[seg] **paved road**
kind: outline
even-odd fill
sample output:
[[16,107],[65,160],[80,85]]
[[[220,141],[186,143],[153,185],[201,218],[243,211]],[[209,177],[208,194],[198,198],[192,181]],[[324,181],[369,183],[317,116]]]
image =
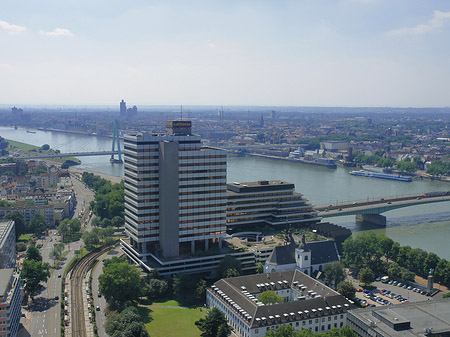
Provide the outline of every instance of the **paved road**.
[[[44,288],[41,293],[36,296],[34,302],[29,311],[25,311],[25,317],[20,321],[28,332],[22,331],[19,336],[34,336],[38,337],[55,336],[60,336],[60,322],[61,308],[60,303],[61,299],[56,300],[56,296],[61,297],[61,285],[62,279],[58,275],[62,275],[67,265],[73,259],[75,250],[80,250],[82,244],[82,240],[66,245],[65,250],[69,252],[52,273],[47,282],[43,284]],[[72,180],[75,192],[77,193],[77,204],[74,213],[74,218],[78,216],[83,209],[84,219],[88,219],[88,209],[90,201],[93,200],[94,192],[85,187],[83,183],[74,178]],[[60,242],[60,237],[56,235],[56,230],[50,230],[48,235],[39,240],[36,244],[42,244],[40,251],[44,261],[53,264],[53,260],[49,258],[51,252],[54,246]],[[86,229],[90,230],[90,221],[88,225]]]

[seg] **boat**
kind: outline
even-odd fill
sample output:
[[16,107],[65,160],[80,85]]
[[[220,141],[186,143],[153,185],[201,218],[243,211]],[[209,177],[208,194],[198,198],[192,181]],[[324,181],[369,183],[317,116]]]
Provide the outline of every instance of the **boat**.
[[26,130],[27,133],[36,134],[36,132],[34,131]]
[[353,171],[349,172],[351,175],[367,177],[372,178],[384,179],[391,180],[407,182],[411,182],[412,181],[412,177],[394,174],[380,173],[376,172],[372,172],[363,170],[358,170],[360,171]]

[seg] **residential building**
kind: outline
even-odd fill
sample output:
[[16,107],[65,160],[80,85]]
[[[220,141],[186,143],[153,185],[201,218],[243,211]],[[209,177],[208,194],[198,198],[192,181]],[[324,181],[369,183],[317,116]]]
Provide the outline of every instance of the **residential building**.
[[227,229],[232,232],[242,230],[246,228],[261,229],[266,226],[278,226],[282,228],[293,225],[305,225],[319,222],[321,218],[317,216],[317,212],[314,210],[312,205],[299,193],[295,192],[295,184],[277,180],[272,181],[262,180],[264,181],[248,182],[242,183],[234,182],[227,185]]
[[[355,307],[350,301],[330,288],[305,274],[297,270],[291,270],[273,273],[259,274],[222,279],[214,283],[212,287],[208,288],[206,301],[209,308],[216,307],[224,313],[235,334],[240,337],[262,337],[271,329],[275,329],[282,325],[291,325],[295,330],[308,329],[317,332],[326,332],[334,328],[340,328],[346,324],[348,310]],[[284,302],[276,304],[263,304],[257,297],[266,290],[274,291],[278,296],[283,298]]]
[[404,337],[425,336],[450,336],[450,298],[443,299],[404,304],[368,308],[353,310],[347,315],[347,325],[353,328],[357,335],[361,337],[393,337],[400,336]]
[[125,230],[129,240],[128,251],[144,261],[150,258],[157,259],[177,258],[182,255],[192,254],[199,250],[207,250],[212,247],[220,247],[226,228],[226,154],[223,150],[202,147],[201,137],[191,134],[191,121],[171,121],[166,123],[166,134],[139,133],[125,136],[124,144],[125,208]]
[[22,214],[26,223],[30,222],[34,214],[38,213],[42,215],[48,228],[53,228],[55,224],[54,215],[54,206],[26,206],[26,205],[22,207],[0,207],[0,218],[3,218],[5,214],[15,211],[17,211]]
[[16,247],[15,226],[15,222],[11,220],[1,220],[0,223],[0,268],[14,268],[16,261]]
[[11,268],[7,269],[0,269],[0,336],[16,336],[19,327],[21,312],[21,303],[22,299],[21,294],[21,287],[20,274]]

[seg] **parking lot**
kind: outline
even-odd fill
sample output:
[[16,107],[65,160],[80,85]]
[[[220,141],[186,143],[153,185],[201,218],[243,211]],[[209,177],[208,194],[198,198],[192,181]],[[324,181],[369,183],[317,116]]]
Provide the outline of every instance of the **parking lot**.
[[362,301],[367,303],[367,305],[373,305],[378,306],[414,302],[426,301],[431,299],[431,297],[421,293],[413,290],[413,285],[409,290],[407,285],[406,289],[403,284],[399,286],[395,284],[391,284],[379,282],[373,282],[372,285],[376,287],[369,292],[364,293],[363,289],[360,288],[357,281],[352,280],[354,284],[357,289],[361,290],[356,293],[356,297]]

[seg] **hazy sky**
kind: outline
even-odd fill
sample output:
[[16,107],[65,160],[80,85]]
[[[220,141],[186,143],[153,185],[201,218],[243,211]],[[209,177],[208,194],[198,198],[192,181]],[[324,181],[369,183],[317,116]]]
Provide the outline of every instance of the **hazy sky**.
[[204,0],[155,1],[144,0],[1,0],[0,15],[0,104],[117,104],[123,98],[130,105],[177,104],[248,105],[380,106],[450,106],[450,0],[444,0],[272,0]]

